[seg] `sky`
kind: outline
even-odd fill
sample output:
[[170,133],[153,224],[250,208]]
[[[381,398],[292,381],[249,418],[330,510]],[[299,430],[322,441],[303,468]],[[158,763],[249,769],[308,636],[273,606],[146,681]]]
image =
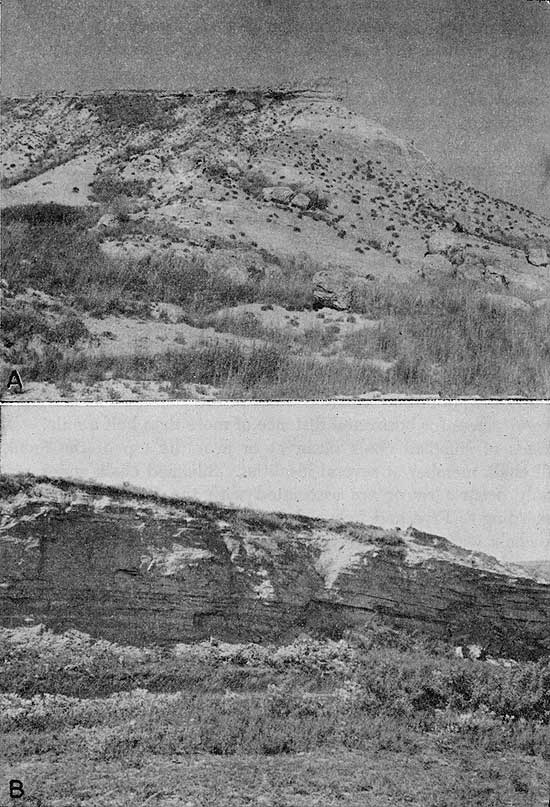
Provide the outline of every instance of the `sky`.
[[333,77],[343,92],[350,107],[414,142],[449,173],[487,192],[545,214],[550,212],[550,145],[550,2],[541,0],[288,0],[3,0],[3,93],[15,95],[52,90],[85,91],[100,88],[181,88],[279,83],[291,80],[306,84],[322,77]]
[[446,537],[464,547],[485,552],[510,561],[550,559],[550,415],[546,404],[431,403],[423,404],[224,404],[8,405],[2,409],[1,465],[3,473],[28,472],[120,485],[125,482],[163,494],[260,509],[358,521],[386,527],[411,526]]

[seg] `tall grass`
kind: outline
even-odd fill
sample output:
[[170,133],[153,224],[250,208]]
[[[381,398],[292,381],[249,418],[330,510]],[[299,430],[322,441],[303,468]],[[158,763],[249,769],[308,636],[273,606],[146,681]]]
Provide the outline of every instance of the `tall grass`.
[[[448,278],[437,283],[413,282],[406,284],[373,283],[353,290],[351,311],[379,320],[378,328],[360,330],[339,339],[338,356],[328,359],[315,355],[336,339],[336,334],[318,330],[303,337],[271,333],[250,321],[224,319],[231,332],[263,341],[257,349],[211,346],[190,350],[173,355],[104,360],[104,366],[127,377],[170,381],[174,385],[193,380],[217,385],[230,397],[289,398],[319,398],[360,395],[372,391],[421,394],[550,397],[550,312],[544,308],[527,312],[508,310],[489,301],[483,286]],[[211,269],[205,252],[184,257],[170,253],[139,260],[113,260],[102,253],[98,237],[89,227],[95,214],[56,206],[33,206],[6,211],[2,231],[2,275],[15,292],[30,287],[58,297],[79,310],[98,316],[109,314],[148,316],[155,301],[180,305],[184,318],[198,325],[216,325],[212,313],[243,303],[278,304],[290,310],[314,308],[314,275],[319,267],[308,258],[278,259],[264,275],[240,282]],[[52,362],[48,356],[30,356],[27,364],[35,378]],[[383,372],[368,362],[377,357],[390,363]],[[86,372],[85,361],[79,361],[65,370]],[[90,360],[88,373],[99,374],[101,362]]]
[[383,373],[362,361],[342,362],[338,359],[322,362],[314,358],[294,356],[289,348],[275,344],[263,344],[259,342],[249,347],[219,342],[199,345],[177,351],[148,355],[109,356],[89,357],[82,353],[68,355],[55,348],[49,348],[27,361],[26,376],[31,380],[42,380],[54,383],[83,381],[92,384],[109,377],[170,383],[174,396],[186,384],[195,383],[212,385],[220,389],[222,397],[257,399],[289,399],[305,397],[315,399],[343,394],[352,395],[379,388],[383,382]]
[[224,275],[214,275],[208,272],[205,257],[198,254],[184,257],[170,253],[138,260],[115,260],[106,256],[101,250],[98,235],[88,229],[94,221],[91,213],[81,213],[70,208],[38,205],[11,210],[5,217],[2,232],[2,274],[14,291],[20,291],[29,286],[53,295],[61,296],[93,314],[146,312],[152,302],[169,302],[188,308],[190,312],[205,313],[243,302],[277,303],[290,308],[300,308],[312,304],[311,278],[316,268],[306,260],[287,260],[280,263],[277,273],[261,281],[238,282]]
[[400,388],[415,392],[438,392],[444,395],[516,395],[547,397],[550,393],[550,313],[543,309],[528,312],[509,310],[493,305],[479,286],[454,280],[446,280],[425,288],[414,284],[391,287],[383,285],[354,293],[353,310],[381,320],[379,328],[366,334],[354,334],[347,336],[343,348],[356,357],[361,355],[364,342],[378,355],[396,361],[388,378],[388,384],[393,388]]

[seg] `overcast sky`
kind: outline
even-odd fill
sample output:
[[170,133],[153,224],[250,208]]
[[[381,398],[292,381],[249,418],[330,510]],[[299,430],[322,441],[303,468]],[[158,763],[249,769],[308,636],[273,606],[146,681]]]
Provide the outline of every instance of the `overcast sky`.
[[166,494],[263,509],[356,520],[388,527],[409,525],[445,536],[459,544],[510,560],[550,558],[550,416],[546,404],[491,404],[357,405],[353,404],[251,405],[113,405],[12,405],[3,407],[1,456],[3,472],[29,472],[119,484],[127,482]]
[[38,91],[136,87],[181,89],[189,86],[244,85],[297,80],[304,83],[321,76],[334,76],[348,82],[347,99],[353,108],[413,140],[449,172],[489,192],[544,213],[550,211],[550,178],[544,176],[544,152],[550,153],[550,3],[533,0],[212,0],[3,0],[4,93],[25,94]]

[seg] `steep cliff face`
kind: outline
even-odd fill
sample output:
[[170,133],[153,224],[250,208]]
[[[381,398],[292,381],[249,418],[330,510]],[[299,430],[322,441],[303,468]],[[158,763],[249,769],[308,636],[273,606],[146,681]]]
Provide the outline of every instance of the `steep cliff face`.
[[59,630],[73,627],[107,639],[132,643],[168,643],[199,640],[212,635],[228,640],[279,640],[305,630],[364,623],[372,614],[383,615],[399,626],[419,629],[457,643],[479,642],[496,655],[534,657],[550,652],[550,585],[530,578],[525,570],[500,563],[494,558],[465,550],[441,538],[410,529],[390,531],[371,526],[277,514],[265,514],[182,500],[171,500],[120,490],[41,479],[8,479],[4,486],[0,540],[0,620],[10,626],[40,622]]

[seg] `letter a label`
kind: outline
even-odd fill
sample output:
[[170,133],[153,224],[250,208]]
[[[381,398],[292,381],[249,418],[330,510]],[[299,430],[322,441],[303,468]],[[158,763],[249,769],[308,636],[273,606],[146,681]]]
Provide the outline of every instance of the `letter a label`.
[[12,369],[10,373],[9,378],[7,384],[7,388],[9,392],[16,393],[23,393],[23,386],[22,382],[21,377],[17,369]]

